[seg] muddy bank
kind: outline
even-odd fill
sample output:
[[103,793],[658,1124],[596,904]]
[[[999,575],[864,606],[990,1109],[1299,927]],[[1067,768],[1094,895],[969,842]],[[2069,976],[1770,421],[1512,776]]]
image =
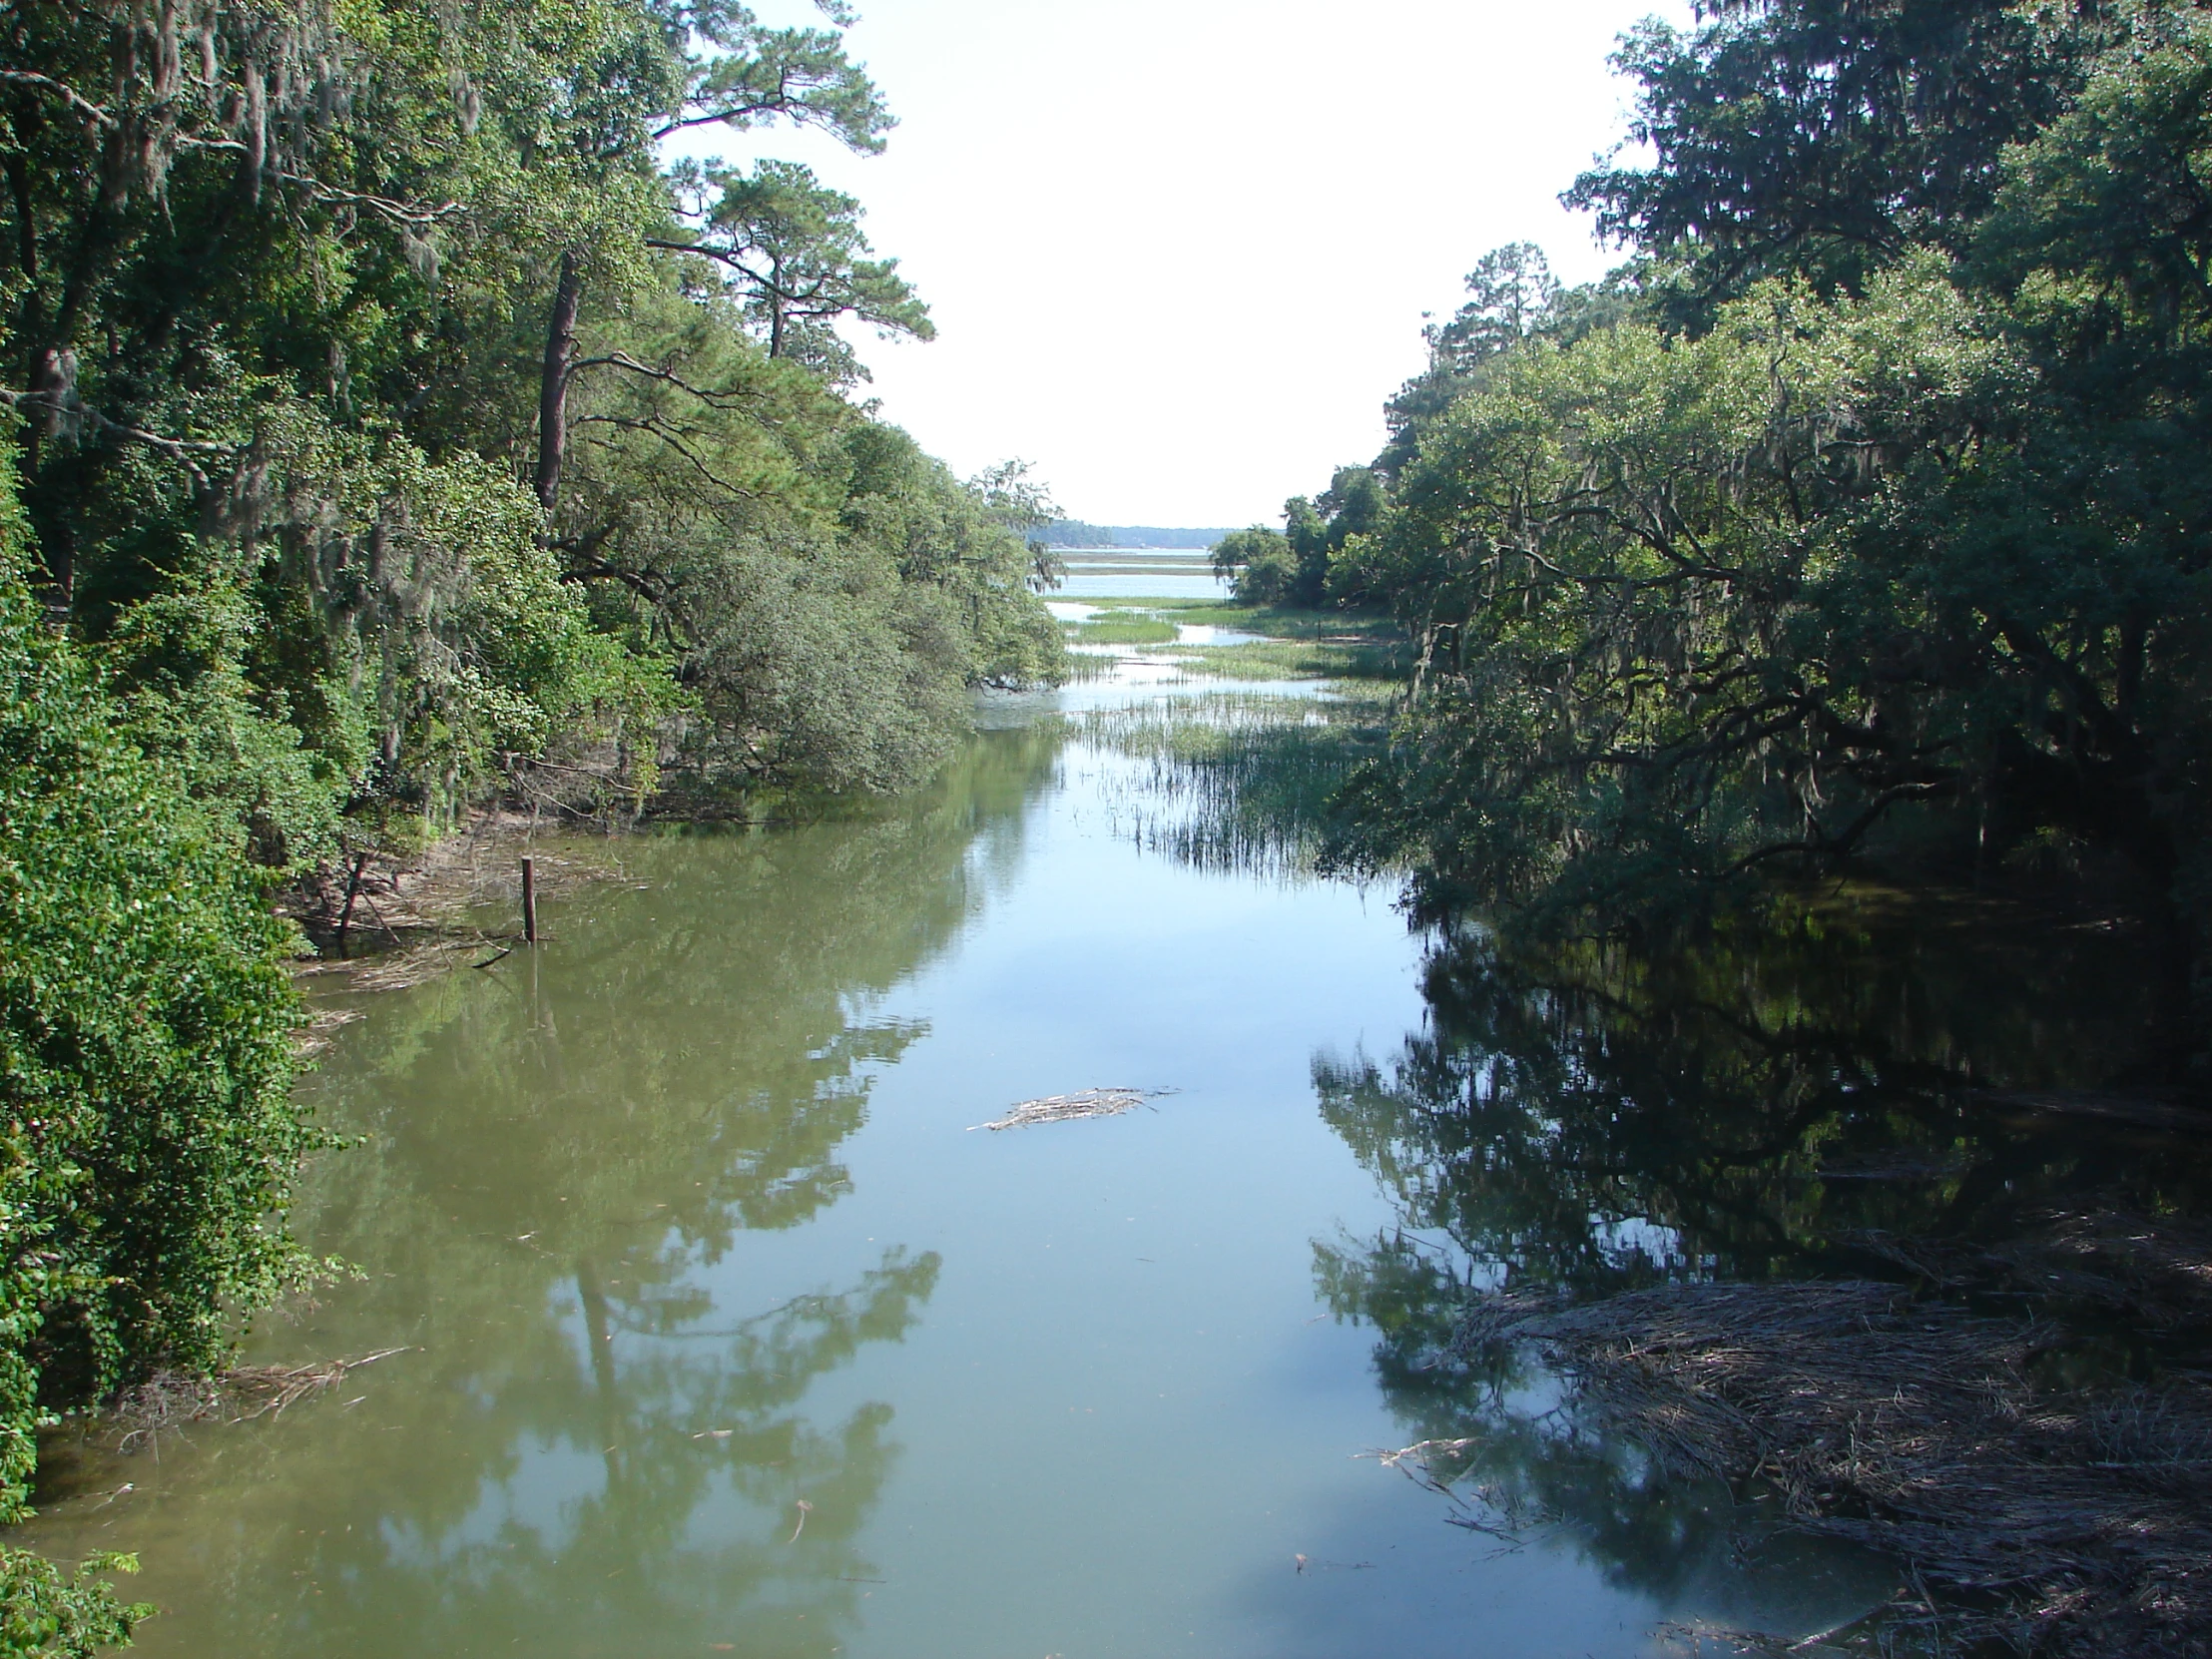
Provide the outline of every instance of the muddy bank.
[[361,989],[399,988],[449,965],[449,955],[480,948],[495,951],[520,939],[520,860],[531,856],[540,900],[562,898],[588,885],[622,878],[621,842],[613,835],[590,838],[521,812],[477,813],[462,830],[412,853],[360,852],[338,864],[313,870],[281,895],[276,909],[299,924],[316,955],[300,967],[304,973],[339,973]]

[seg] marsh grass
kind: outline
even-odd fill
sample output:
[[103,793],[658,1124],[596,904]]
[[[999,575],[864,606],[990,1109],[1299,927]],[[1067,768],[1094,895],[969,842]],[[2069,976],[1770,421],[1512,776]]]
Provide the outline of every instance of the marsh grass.
[[1116,657],[1100,654],[1070,652],[1066,658],[1067,684],[1081,684],[1107,679],[1114,673],[1117,661]]
[[[1227,602],[1202,609],[1206,612],[1173,620],[1213,622],[1276,638],[1349,643],[1382,644],[1403,642],[1403,631],[1393,619],[1380,614],[1270,606],[1248,606]],[[1175,606],[1162,611],[1170,615]]]
[[1064,626],[1069,638],[1076,643],[1091,644],[1157,645],[1175,642],[1178,634],[1177,625],[1149,613],[1121,606],[1103,609],[1099,615]]
[[1215,617],[1197,614],[1231,608],[1227,599],[1195,598],[1152,595],[1077,595],[1050,593],[1045,596],[1048,601],[1087,605],[1102,610],[1132,610],[1165,614],[1187,611],[1194,613],[1180,619],[1187,621],[1220,620]]
[[[1336,681],[1396,682],[1402,678],[1407,667],[1405,651],[1386,642],[1356,640],[1269,638],[1241,644],[1177,647],[1176,655],[1190,673],[1209,677],[1246,680],[1325,679]],[[1250,626],[1239,622],[1225,626]]]
[[1229,692],[1175,703],[1095,713],[1083,721],[1083,734],[1095,746],[1135,763],[1125,781],[1108,787],[1118,830],[1140,844],[1201,868],[1242,870],[1284,878],[1311,875],[1334,795],[1353,767],[1382,740],[1380,721],[1373,705]]
[[[1410,652],[1401,630],[1386,617],[1240,605],[1218,600],[1191,601],[1139,598],[1102,603],[1097,615],[1064,626],[1071,642],[1094,645],[1173,646],[1173,659],[1193,676],[1243,680],[1326,679],[1382,683],[1404,679],[1410,668]],[[1176,644],[1181,625],[1210,625],[1263,637],[1234,644],[1210,645]]]

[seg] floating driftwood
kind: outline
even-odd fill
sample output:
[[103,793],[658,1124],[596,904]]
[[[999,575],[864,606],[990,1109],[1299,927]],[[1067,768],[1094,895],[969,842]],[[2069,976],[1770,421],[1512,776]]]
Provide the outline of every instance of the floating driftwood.
[[162,1434],[182,1431],[187,1423],[210,1421],[240,1422],[279,1414],[289,1406],[340,1382],[354,1371],[411,1350],[402,1347],[379,1351],[352,1359],[327,1360],[294,1367],[255,1366],[230,1368],[212,1377],[161,1372],[122,1393],[101,1423],[116,1449],[126,1453],[150,1446],[158,1448]]
[[1004,1130],[1046,1123],[1121,1115],[1173,1090],[1124,1087],[1107,1087],[1046,1096],[1017,1103],[1001,1118],[969,1129]]

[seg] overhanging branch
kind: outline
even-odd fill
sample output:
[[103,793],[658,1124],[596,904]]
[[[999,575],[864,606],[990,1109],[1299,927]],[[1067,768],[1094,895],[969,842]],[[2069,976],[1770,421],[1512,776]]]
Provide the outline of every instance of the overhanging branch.
[[195,454],[220,454],[230,452],[235,446],[212,441],[175,438],[112,419],[93,407],[49,392],[25,392],[0,387],[0,400],[19,410],[41,410],[65,420],[81,420],[114,437],[144,445],[168,456],[186,469],[198,489],[208,489],[210,480],[191,456]]

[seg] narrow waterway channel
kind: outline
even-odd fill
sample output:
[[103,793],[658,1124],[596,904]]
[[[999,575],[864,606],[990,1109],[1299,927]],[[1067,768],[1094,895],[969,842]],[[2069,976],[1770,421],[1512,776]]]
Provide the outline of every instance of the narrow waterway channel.
[[[1814,1632],[1883,1600],[1895,1579],[1870,1557],[1781,1545],[1746,1559],[1704,1515],[1725,1493],[1669,1490],[1664,1502],[1592,1502],[1502,1537],[1447,1522],[1476,1514],[1373,1456],[1430,1431],[1418,1379],[1390,1375],[1373,1323],[1392,1256],[1422,1262],[1453,1149],[1415,1146],[1423,1108],[1384,1074],[1430,1036],[1423,949],[1382,887],[1179,859],[1133,830],[1160,770],[1070,713],[1217,692],[1140,668],[997,709],[935,787],[835,822],[619,842],[621,874],[547,907],[541,950],[368,997],[306,1084],[327,1127],[358,1142],[317,1162],[298,1221],[309,1242],[359,1272],[255,1336],[253,1358],[291,1361],[405,1348],[276,1419],[197,1427],[151,1454],[59,1453],[35,1541],[59,1553],[118,1546],[142,1553],[148,1659],[424,1655],[880,1655],[887,1659],[1643,1654],[1667,1648],[1669,1620]],[[1109,1084],[1169,1091],[1130,1115],[996,1133],[976,1128],[1023,1098]],[[1613,1253],[1666,1254],[1657,1223],[1609,1221],[1564,1177],[1550,1206]],[[1544,1414],[1542,1385],[1523,1379],[1500,1404],[1522,1423]],[[1634,1454],[1616,1449],[1589,1464],[1633,1488]],[[1542,1227],[1506,1218],[1499,1232],[1541,1248]]]

